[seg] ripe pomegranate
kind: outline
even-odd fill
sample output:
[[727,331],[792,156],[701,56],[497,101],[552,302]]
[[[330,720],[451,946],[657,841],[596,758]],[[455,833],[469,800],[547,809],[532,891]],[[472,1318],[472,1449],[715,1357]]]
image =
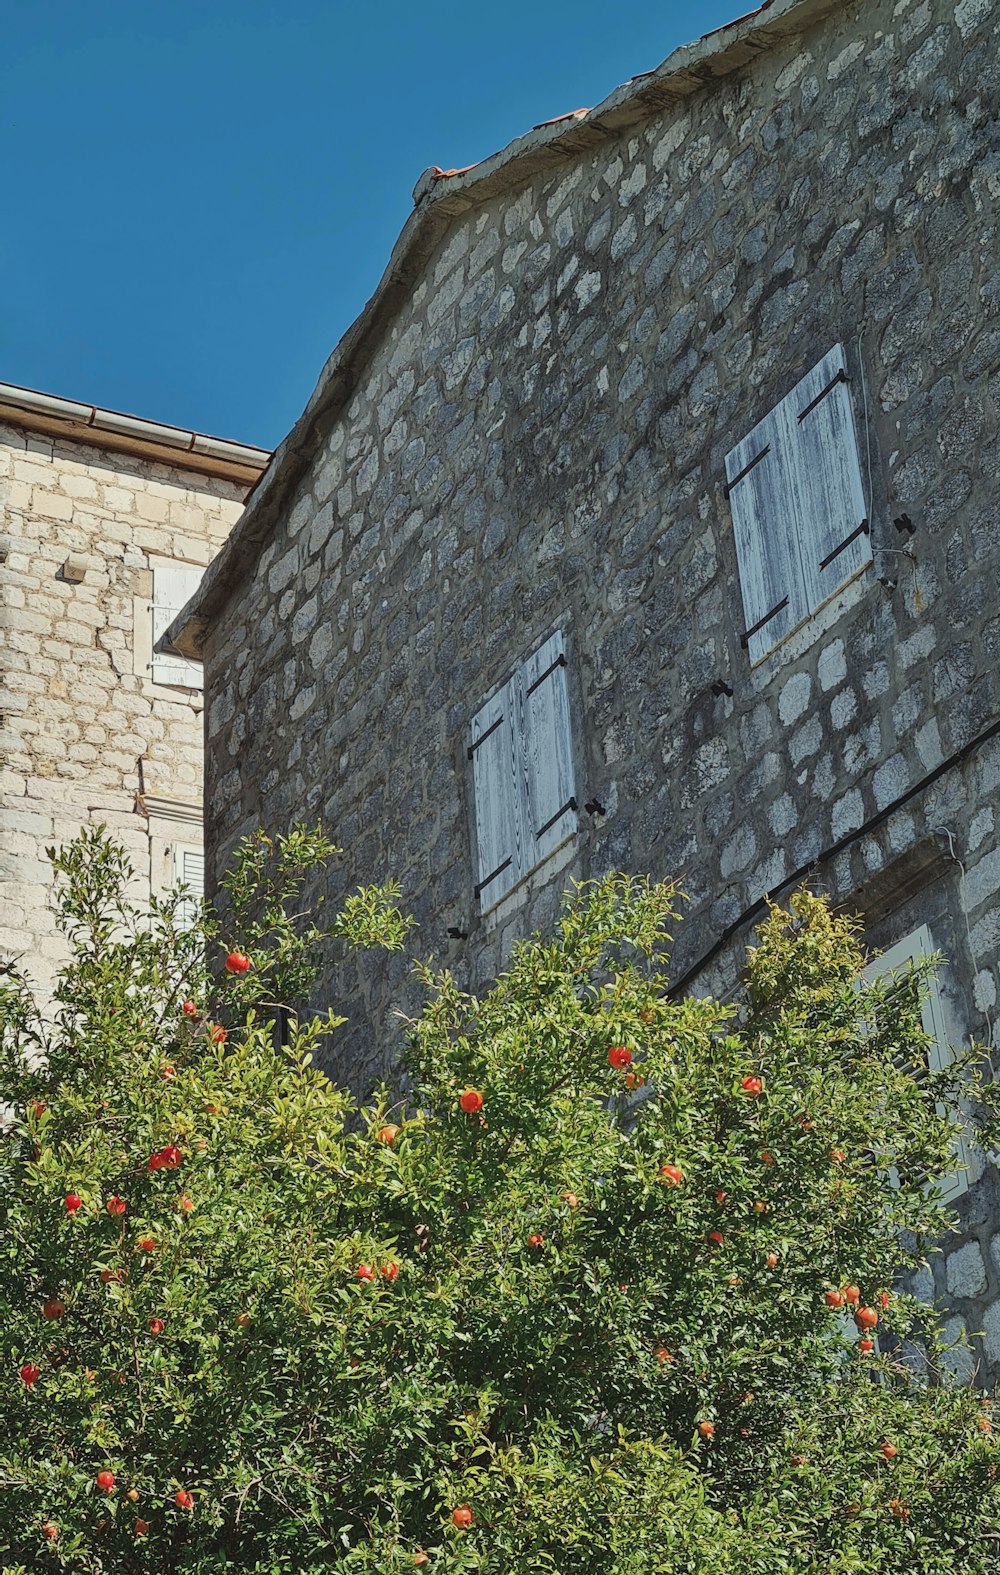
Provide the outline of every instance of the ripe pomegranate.
[[680,1168],[672,1164],[666,1164],[660,1167],[659,1174],[664,1185],[672,1187],[678,1186],[682,1184],[684,1179],[683,1173]]
[[370,1265],[363,1263],[358,1266],[356,1273],[356,1277],[362,1281],[372,1281],[375,1277],[375,1271]]
[[632,1061],[632,1051],[623,1046],[611,1046],[607,1053],[607,1061],[612,1068],[620,1070],[628,1068]]
[[773,1252],[768,1252],[766,1259],[767,1267],[773,1268],[777,1266],[778,1260],[778,1255]]
[[225,1043],[227,1039],[227,1031],[222,1025],[212,1025],[209,1032],[210,1041],[214,1044],[221,1045]]
[[151,1254],[156,1250],[157,1244],[155,1238],[149,1235],[144,1235],[138,1239],[137,1246],[140,1251],[147,1254]]
[[896,1457],[898,1452],[895,1446],[890,1441],[884,1441],[880,1447],[880,1451],[886,1460],[890,1460]]
[[860,1330],[869,1330],[875,1327],[879,1321],[879,1315],[875,1310],[869,1307],[860,1307],[854,1315],[855,1323]]
[[560,1194],[561,1199],[566,1203],[570,1209],[574,1209],[578,1206],[579,1200],[574,1191],[567,1191]]
[[227,954],[225,966],[229,973],[235,975],[242,975],[249,971],[251,964],[249,956],[241,950],[235,949]]
[[378,1141],[388,1146],[392,1145],[399,1131],[399,1126],[391,1123],[385,1125],[380,1128],[377,1134]]
[[126,1210],[126,1204],[124,1199],[117,1195],[112,1195],[108,1200],[106,1205],[108,1214],[114,1217],[123,1215]]
[[460,1529],[468,1529],[474,1524],[475,1516],[469,1504],[463,1504],[453,1510],[451,1518],[454,1525]]
[[34,1101],[29,1107],[31,1113],[36,1121],[41,1119],[47,1109],[47,1105],[40,1101]]
[[890,1294],[886,1291],[882,1291],[879,1296],[879,1303],[883,1310],[889,1309],[890,1301]]
[[528,1248],[536,1249],[541,1248],[544,1244],[544,1237],[539,1233],[535,1232],[530,1234],[527,1239]]
[[484,1100],[482,1093],[474,1088],[466,1088],[459,1098],[460,1109],[467,1114],[476,1114],[483,1108]]
[[979,1431],[986,1435],[992,1434],[993,1430],[992,1424],[989,1418],[985,1416],[979,1416],[977,1419],[977,1426]]
[[764,1214],[768,1212],[769,1206],[764,1200],[758,1200],[753,1203],[754,1211],[759,1214]]
[[658,1361],[662,1364],[667,1364],[672,1363],[673,1359],[669,1350],[664,1347],[659,1347],[654,1353]]
[[59,1534],[59,1529],[57,1525],[51,1521],[42,1522],[41,1529],[42,1533],[48,1540],[53,1541],[57,1539]]
[[150,1320],[149,1325],[150,1331],[155,1335],[159,1335],[163,1333],[165,1328],[164,1320],[158,1317],[155,1317]]
[[714,1195],[716,1203],[720,1206],[724,1206],[726,1203],[729,1195],[723,1190],[717,1190]]
[[843,1164],[845,1157],[845,1152],[838,1148],[832,1148],[830,1152],[830,1157],[833,1164]]
[[857,1305],[860,1301],[860,1290],[855,1284],[849,1284],[844,1287],[843,1293],[845,1300],[852,1305]]
[[95,1478],[96,1484],[103,1492],[108,1493],[113,1491],[115,1484],[115,1475],[111,1470],[105,1469],[99,1472]]
[[137,1537],[145,1536],[148,1532],[149,1526],[148,1522],[140,1517],[136,1519],[134,1527],[134,1535]]
[[861,1339],[857,1343],[857,1348],[860,1354],[865,1355],[869,1355],[874,1351],[875,1343],[872,1339],[866,1337]]
[[35,1363],[27,1362],[20,1368],[20,1378],[27,1388],[31,1388],[37,1381],[41,1374],[41,1370]]
[[830,1289],[825,1294],[825,1301],[827,1306],[831,1308],[839,1308],[843,1305],[844,1299],[843,1294],[839,1291],[835,1289]]
[[178,1507],[184,1510],[192,1510],[194,1501],[192,1494],[183,1488],[179,1488],[174,1495],[174,1500]]
[[73,1192],[67,1194],[64,1200],[64,1207],[67,1213],[72,1216],[83,1206],[83,1200],[78,1194]]
[[698,1425],[698,1431],[701,1436],[705,1438],[711,1438],[714,1434],[715,1428],[714,1423],[708,1420],[702,1420]]
[[179,1200],[178,1205],[182,1212],[187,1213],[191,1212],[194,1207],[193,1201],[188,1194],[183,1194]]
[[718,1247],[722,1246],[724,1242],[724,1238],[722,1232],[717,1231],[712,1231],[707,1234],[707,1241]]
[[66,1309],[65,1303],[60,1298],[51,1298],[44,1303],[42,1307],[42,1316],[51,1322],[64,1316]]
[[741,1089],[748,1097],[757,1097],[762,1092],[763,1086],[762,1078],[755,1076],[745,1076],[741,1081]]
[[414,1566],[421,1567],[425,1566],[430,1562],[428,1554],[422,1550],[418,1550],[414,1555]]
[[159,1076],[163,1080],[172,1080],[176,1075],[174,1066],[170,1064],[165,1064],[160,1070]]
[[188,999],[183,1002],[181,1010],[184,1015],[190,1017],[197,1015],[198,1008],[192,1000]]
[[179,1167],[182,1158],[180,1150],[174,1145],[167,1145],[160,1151],[163,1167],[167,1169],[175,1169]]
[[395,1263],[390,1263],[382,1266],[380,1271],[383,1277],[391,1282],[397,1279],[399,1271],[399,1265]]

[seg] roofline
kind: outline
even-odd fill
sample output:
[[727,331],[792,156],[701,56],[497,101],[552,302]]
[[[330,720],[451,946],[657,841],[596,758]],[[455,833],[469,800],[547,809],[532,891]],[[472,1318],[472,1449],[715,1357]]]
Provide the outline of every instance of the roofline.
[[460,171],[425,170],[414,188],[414,210],[401,231],[376,291],[329,357],[301,417],[275,451],[272,461],[230,537],[207,571],[200,588],[164,635],[164,643],[188,656],[200,659],[207,630],[241,582],[251,573],[311,455],[353,393],[363,371],[454,218],[609,139],[738,70],[841,7],[844,0],[765,0],[756,10],[671,53],[658,68],[629,80],[593,109],[576,112],[534,128],[482,162]]
[[235,481],[256,484],[272,458],[269,450],[239,443],[13,385],[0,383],[0,421],[56,436]]

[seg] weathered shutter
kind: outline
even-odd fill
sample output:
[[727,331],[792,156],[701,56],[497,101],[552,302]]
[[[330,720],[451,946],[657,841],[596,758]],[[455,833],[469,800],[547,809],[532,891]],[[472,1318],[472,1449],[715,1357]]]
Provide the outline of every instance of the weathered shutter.
[[511,713],[511,684],[507,685],[473,717],[469,752],[473,766],[478,874],[475,892],[483,909],[493,906],[521,876],[520,833],[518,809],[518,785],[515,768],[513,723]]
[[[942,1000],[936,976],[932,975],[921,982],[925,995],[921,1002],[922,1027],[929,1043],[919,1056],[903,1055],[897,1059],[897,1066],[908,1073],[919,1086],[927,1081],[929,1073],[943,1070],[948,1065],[952,1054],[948,1039]],[[928,927],[923,924],[867,966],[863,974],[869,979],[893,975],[900,989],[915,988],[917,981],[907,982],[916,965],[933,954],[935,948]],[[938,1180],[937,1185],[945,1201],[952,1201],[966,1191],[968,1186],[968,1154],[964,1140],[960,1138],[956,1146],[956,1173]],[[948,1112],[939,1102],[935,1108],[942,1117]]]
[[788,497],[781,464],[781,427],[777,411],[770,412],[726,457],[727,492],[732,515],[745,619],[743,639],[752,664],[759,660],[802,620],[802,580],[792,502]]
[[204,855],[201,849],[193,846],[175,845],[173,852],[173,877],[175,885],[183,885],[189,888],[190,896],[178,907],[178,919],[181,924],[190,925],[195,921],[200,903],[204,896]]
[[201,662],[170,654],[155,651],[156,644],[180,611],[198,588],[204,571],[196,566],[173,565],[153,568],[152,634],[153,652],[151,666],[151,676],[156,683],[197,688],[203,688],[203,669]]
[[795,495],[800,513],[800,548],[807,612],[813,612],[839,588],[872,561],[871,538],[843,348],[839,343],[799,382],[782,406],[787,407],[786,427],[790,437],[782,460],[789,486]]
[[519,758],[522,775],[522,802],[526,807],[526,869],[539,862],[575,832],[577,825],[564,642],[559,630],[520,668],[515,684],[519,716]]

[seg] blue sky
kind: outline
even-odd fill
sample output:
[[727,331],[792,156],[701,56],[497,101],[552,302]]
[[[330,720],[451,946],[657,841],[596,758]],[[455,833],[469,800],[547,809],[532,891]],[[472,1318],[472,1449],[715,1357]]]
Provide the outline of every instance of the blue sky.
[[328,353],[371,294],[412,205],[411,190],[423,168],[474,163],[537,122],[598,101],[626,78],[657,65],[671,50],[750,9],[736,0],[632,5],[600,0],[509,0],[499,9],[450,0],[366,5],[335,0],[93,0],[89,6],[62,0],[5,0],[0,84],[5,214],[0,236],[0,379],[266,446],[277,444],[302,409]]

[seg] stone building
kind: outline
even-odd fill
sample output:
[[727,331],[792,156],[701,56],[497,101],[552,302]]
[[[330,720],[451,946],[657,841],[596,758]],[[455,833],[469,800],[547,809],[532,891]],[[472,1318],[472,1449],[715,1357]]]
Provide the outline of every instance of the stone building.
[[200,663],[154,654],[154,642],[199,582],[204,567],[223,544],[270,455],[265,451],[23,389],[0,384],[0,949],[22,959],[41,989],[49,989],[62,952],[50,905],[52,877],[44,849],[71,839],[83,825],[105,822],[126,845],[136,868],[140,896],[185,879],[195,890],[202,878],[202,676]]
[[[468,171],[427,170],[378,290],[325,366],[318,387],[171,638],[208,667],[206,836],[216,872],[247,829],[318,819],[348,851],[340,881],[398,878],[422,943],[473,986],[494,976],[518,934],[549,925],[566,882],[617,866],[681,879],[689,900],[674,959],[677,990],[730,991],[765,898],[806,879],[864,914],[870,943],[898,964],[931,945],[948,958],[927,1015],[938,1055],[971,1035],[995,1042],[1000,866],[995,800],[1000,778],[1000,531],[994,487],[1000,461],[1000,10],[987,0],[773,0],[586,109],[542,125]],[[974,1152],[952,1187],[961,1224],[933,1271],[995,1369],[1000,1365],[1000,1188],[996,1169]],[[400,969],[382,964],[331,973],[327,988],[354,1015],[334,1070],[364,1084],[398,1039],[392,1009],[407,998]]]

